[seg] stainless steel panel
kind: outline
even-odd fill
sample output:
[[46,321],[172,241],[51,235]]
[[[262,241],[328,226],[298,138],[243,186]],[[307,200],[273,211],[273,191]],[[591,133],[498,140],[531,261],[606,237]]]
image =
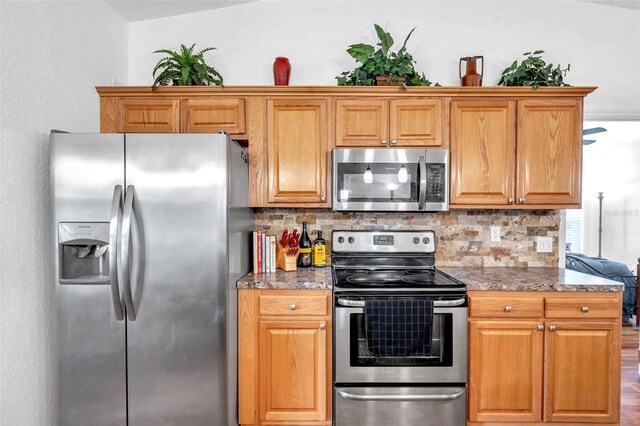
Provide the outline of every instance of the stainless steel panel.
[[[135,186],[139,209],[134,206],[131,255],[131,279],[136,318],[128,321],[128,369],[129,425],[227,425],[227,322],[228,258],[228,178],[227,173],[228,137],[221,135],[169,134],[126,135],[126,184]],[[145,257],[136,259],[136,244],[144,247]],[[144,229],[144,240],[136,229],[141,223]]]
[[[369,254],[378,253],[435,253],[436,247],[435,231],[423,230],[416,230],[414,231],[333,231],[331,236],[332,242],[332,251],[338,253],[350,252],[365,253]],[[376,239],[386,239],[391,242],[387,239],[391,238],[392,244],[374,244]]]
[[334,387],[335,410],[334,415],[334,426],[417,426],[464,426],[466,422],[466,392],[465,387],[455,387]]
[[54,378],[54,422],[59,425],[126,425],[126,410],[125,329],[124,322],[117,320],[113,310],[111,288],[108,281],[102,285],[59,285],[58,226],[59,222],[109,222],[115,185],[122,185],[124,180],[124,139],[122,135],[112,134],[87,135],[83,134],[54,134],[50,136],[51,191],[52,213],[51,231],[53,235],[51,250],[56,301],[56,311],[54,363],[56,367]]
[[229,211],[228,216],[229,230],[228,243],[229,271],[227,313],[228,326],[227,331],[227,346],[228,356],[227,360],[228,382],[227,386],[228,404],[228,425],[238,425],[237,352],[237,281],[250,270],[252,244],[251,240],[254,222],[254,211],[248,207],[248,158],[245,150],[233,143],[228,153],[229,157],[229,184],[228,188],[229,200]]
[[350,365],[351,355],[350,332],[350,314],[361,314],[365,311],[363,307],[346,307],[335,306],[334,311],[335,343],[334,347],[335,383],[402,383],[406,384],[441,383],[465,383],[467,378],[467,308],[445,307],[434,307],[434,314],[447,313],[452,313],[453,345],[453,355],[452,366],[448,367],[405,367],[363,367]]

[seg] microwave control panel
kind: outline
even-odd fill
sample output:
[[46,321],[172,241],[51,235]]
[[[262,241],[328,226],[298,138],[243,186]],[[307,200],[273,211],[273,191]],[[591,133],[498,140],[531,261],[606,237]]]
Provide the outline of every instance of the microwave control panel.
[[427,185],[426,198],[426,202],[440,203],[445,201],[446,184],[445,167],[445,163],[427,163],[426,168],[426,178]]

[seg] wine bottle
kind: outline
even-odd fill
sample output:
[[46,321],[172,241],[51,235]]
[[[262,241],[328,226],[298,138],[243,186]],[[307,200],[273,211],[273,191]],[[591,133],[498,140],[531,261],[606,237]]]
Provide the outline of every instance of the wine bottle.
[[322,236],[322,231],[318,230],[317,233],[317,237],[314,241],[313,262],[315,267],[326,267],[326,240]]
[[307,223],[303,221],[303,226],[301,235],[299,243],[299,252],[297,260],[297,267],[303,268],[312,267],[312,243],[308,235],[307,228]]

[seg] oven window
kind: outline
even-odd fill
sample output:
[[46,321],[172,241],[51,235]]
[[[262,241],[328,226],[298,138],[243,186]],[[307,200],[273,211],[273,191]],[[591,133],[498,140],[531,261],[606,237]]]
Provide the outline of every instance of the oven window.
[[337,199],[341,202],[418,202],[419,183],[418,170],[418,164],[414,163],[403,164],[399,163],[338,163],[337,168]]
[[452,366],[452,353],[453,343],[452,313],[434,314],[432,324],[432,341],[430,351],[419,355],[397,356],[375,356],[370,349],[365,330],[365,324],[364,313],[350,314],[350,352],[351,356],[350,363],[351,367],[360,366],[373,367],[406,366],[423,366],[445,367]]

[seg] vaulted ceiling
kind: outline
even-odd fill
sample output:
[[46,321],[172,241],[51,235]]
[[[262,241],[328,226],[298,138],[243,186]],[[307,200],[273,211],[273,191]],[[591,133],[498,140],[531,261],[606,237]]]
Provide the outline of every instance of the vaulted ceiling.
[[[127,20],[131,22],[147,20],[192,13],[221,8],[252,2],[260,0],[107,0],[107,3],[118,12]],[[609,6],[626,8],[640,11],[640,0],[576,0],[582,2],[599,4]],[[442,0],[423,0],[426,1],[444,1]]]

